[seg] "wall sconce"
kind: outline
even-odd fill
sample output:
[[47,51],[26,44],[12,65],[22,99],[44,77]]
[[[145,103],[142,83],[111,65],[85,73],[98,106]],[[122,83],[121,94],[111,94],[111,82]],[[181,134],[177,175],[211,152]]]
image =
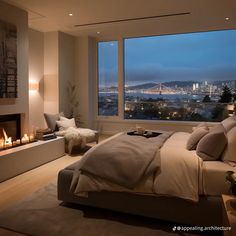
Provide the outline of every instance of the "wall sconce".
[[29,83],[29,91],[39,91],[39,82],[34,80],[30,80]]
[[234,114],[235,105],[233,104],[228,104],[227,106],[228,114],[229,116],[233,116]]

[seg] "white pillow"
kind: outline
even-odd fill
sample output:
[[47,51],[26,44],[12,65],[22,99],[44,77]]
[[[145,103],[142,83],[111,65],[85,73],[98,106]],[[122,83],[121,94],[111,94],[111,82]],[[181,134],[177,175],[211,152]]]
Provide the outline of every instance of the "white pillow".
[[74,118],[70,119],[68,119],[64,117],[63,116],[63,120],[62,118],[61,116],[59,121],[56,121],[56,123],[60,131],[65,130],[68,128],[72,127],[76,128],[75,120]]
[[64,116],[60,116],[59,119],[59,120],[64,121],[66,121],[71,120],[69,119]]
[[223,156],[223,161],[228,162],[236,162],[236,127],[233,127],[227,134],[228,144]]

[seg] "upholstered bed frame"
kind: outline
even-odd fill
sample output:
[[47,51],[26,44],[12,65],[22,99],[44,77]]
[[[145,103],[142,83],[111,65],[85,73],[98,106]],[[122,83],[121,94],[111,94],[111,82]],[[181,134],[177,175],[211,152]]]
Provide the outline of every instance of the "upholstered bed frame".
[[58,177],[58,199],[65,202],[91,206],[101,208],[144,216],[180,223],[201,226],[222,226],[222,214],[221,197],[211,197],[201,196],[199,202],[195,203],[177,198],[163,196],[159,197],[148,195],[143,195],[120,192],[110,192],[106,191],[89,193],[88,198],[82,197],[78,197],[69,191],[73,175],[73,173],[75,164],[69,166],[59,172]]

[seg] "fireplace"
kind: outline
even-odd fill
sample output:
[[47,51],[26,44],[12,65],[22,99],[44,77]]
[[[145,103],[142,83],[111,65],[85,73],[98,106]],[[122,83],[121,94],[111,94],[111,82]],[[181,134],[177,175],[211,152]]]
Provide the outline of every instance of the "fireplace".
[[[19,114],[12,114],[10,115],[0,115],[0,127],[1,131],[3,128],[7,134],[8,137],[12,137],[13,140],[20,139],[21,137],[21,115]],[[1,137],[1,135],[2,131],[0,134],[0,139],[4,137]]]
[[[0,143],[1,141],[0,147],[1,145],[0,149],[2,149],[5,147],[11,146],[13,146],[9,144],[14,142],[12,141],[20,140],[21,136],[21,115],[19,114],[12,114],[8,115],[0,115]],[[6,145],[4,147],[4,140],[6,143]]]

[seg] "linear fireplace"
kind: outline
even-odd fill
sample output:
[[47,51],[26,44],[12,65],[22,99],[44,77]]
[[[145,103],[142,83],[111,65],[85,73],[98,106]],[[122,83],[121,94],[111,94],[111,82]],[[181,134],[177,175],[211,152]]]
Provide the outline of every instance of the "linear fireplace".
[[19,114],[11,114],[9,115],[0,115],[0,139],[3,138],[4,138],[3,133],[3,129],[4,129],[8,137],[12,137],[13,140],[20,139],[21,137],[21,115]]
[[21,115],[19,114],[15,114],[11,115],[0,115],[0,151],[14,147],[15,147],[36,141],[34,137],[34,134],[24,134],[21,138]]
[[0,149],[5,149],[3,148],[11,147],[13,143],[13,141],[20,140],[21,136],[21,115],[19,114],[12,114],[8,115],[0,115]]

